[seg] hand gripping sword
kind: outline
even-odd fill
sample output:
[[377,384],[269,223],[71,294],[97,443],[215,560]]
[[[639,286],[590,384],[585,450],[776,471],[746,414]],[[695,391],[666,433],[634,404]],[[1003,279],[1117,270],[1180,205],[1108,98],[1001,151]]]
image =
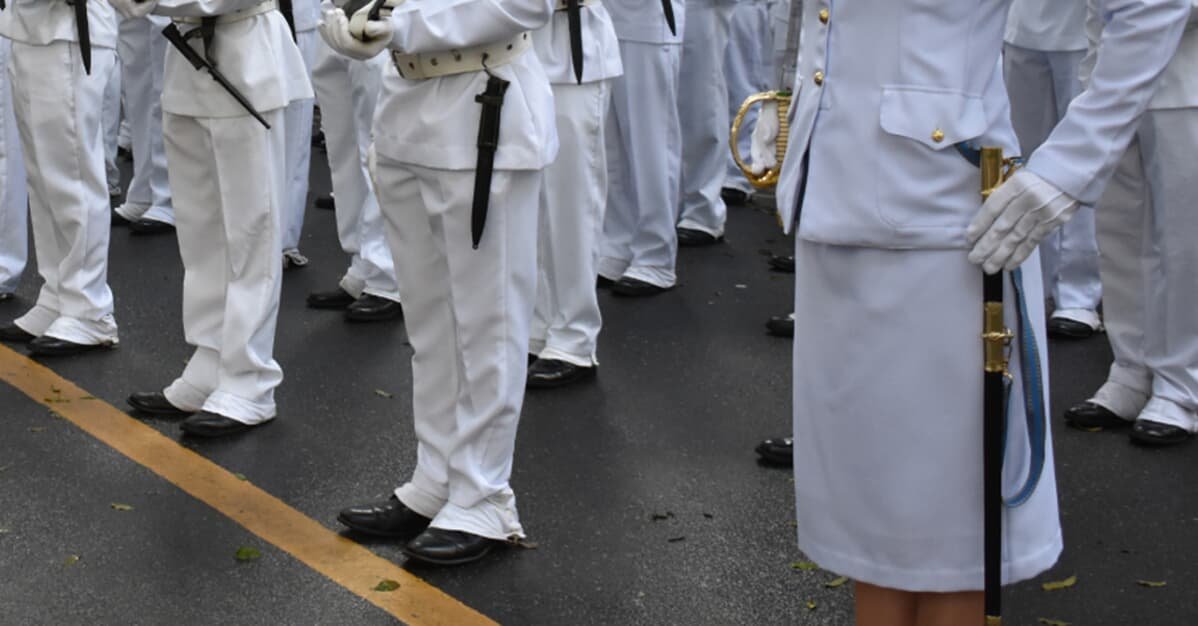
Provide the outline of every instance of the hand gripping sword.
[[90,28],[88,18],[87,0],[68,0],[68,4],[72,6],[74,10],[78,43],[82,62],[86,74],[90,75],[92,55],[90,33]]
[[[566,0],[566,10],[572,57],[574,71],[578,84],[582,84],[584,58],[582,37],[581,14],[580,0]],[[670,0],[666,0],[667,4]]]
[[677,36],[677,33],[675,16],[672,4],[672,0],[662,0],[663,11],[664,11],[666,21],[672,35]]

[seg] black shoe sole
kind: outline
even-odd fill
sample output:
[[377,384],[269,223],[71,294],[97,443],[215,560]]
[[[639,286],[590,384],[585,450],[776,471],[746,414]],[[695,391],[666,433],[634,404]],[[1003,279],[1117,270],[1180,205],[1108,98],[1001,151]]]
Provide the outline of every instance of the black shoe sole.
[[408,532],[389,532],[381,531],[367,527],[358,525],[349,521],[342,516],[338,514],[337,521],[351,531],[373,537],[393,539],[397,539],[403,541],[409,541],[421,533],[426,529]]
[[186,411],[172,406],[170,409],[155,409],[139,403],[130,398],[125,401],[131,408],[138,412],[159,417],[190,417],[195,413]]
[[485,549],[478,553],[469,557],[465,557],[456,559],[439,559],[430,557],[414,552],[410,551],[405,547],[402,551],[408,558],[422,563],[441,566],[453,566],[469,564],[483,559],[493,551],[496,542],[493,540],[487,544]]
[[1134,430],[1129,435],[1131,443],[1143,447],[1159,448],[1177,445],[1189,442],[1193,437],[1190,433],[1180,437],[1162,438],[1152,437],[1141,434]]
[[577,383],[593,380],[598,376],[594,366],[588,368],[581,368],[581,373],[568,378],[548,380],[534,378],[530,376],[526,382],[526,387],[530,389],[549,389],[562,387]]
[[47,350],[34,348],[31,344],[29,351],[30,356],[55,358],[81,355],[101,351],[106,351],[114,349],[115,345],[101,344],[87,345],[73,346],[68,348]]

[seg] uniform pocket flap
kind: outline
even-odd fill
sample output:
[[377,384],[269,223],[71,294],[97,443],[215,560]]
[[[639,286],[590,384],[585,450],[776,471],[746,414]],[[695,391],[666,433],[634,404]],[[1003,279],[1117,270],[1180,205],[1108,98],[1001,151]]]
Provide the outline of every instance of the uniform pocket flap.
[[968,95],[958,91],[928,87],[902,87],[883,87],[880,114],[880,127],[888,133],[913,139],[936,151],[981,136],[987,128],[984,104],[980,95]]

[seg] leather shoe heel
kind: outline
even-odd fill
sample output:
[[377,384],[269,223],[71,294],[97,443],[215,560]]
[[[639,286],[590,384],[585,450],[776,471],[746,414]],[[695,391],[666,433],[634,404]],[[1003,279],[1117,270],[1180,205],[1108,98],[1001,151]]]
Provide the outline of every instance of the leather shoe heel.
[[766,323],[766,327],[768,334],[779,337],[794,337],[794,320],[792,316],[788,315],[786,316],[779,316],[771,317]]
[[340,288],[322,292],[313,292],[308,295],[306,301],[308,307],[316,309],[343,309],[354,303],[356,300],[352,295]]
[[0,341],[12,343],[28,343],[37,337],[25,331],[15,324],[8,324],[0,328]]
[[668,290],[668,288],[660,287],[641,280],[627,277],[623,277],[616,281],[611,287],[612,293],[619,296],[632,297],[638,297],[656,295]]
[[357,505],[342,510],[338,515],[338,521],[353,531],[380,537],[394,537],[409,540],[427,529],[431,519],[413,511],[404,505],[397,497],[393,496],[386,501]]
[[182,409],[172,404],[162,392],[155,391],[153,392],[136,392],[128,397],[127,402],[134,409],[141,412],[158,416],[173,417],[191,416],[193,412]]
[[436,528],[428,528],[412,540],[402,549],[409,558],[436,565],[462,565],[482,559],[500,542],[466,532]]
[[530,388],[552,388],[566,385],[595,377],[597,368],[593,366],[589,367],[583,367],[564,361],[552,359],[537,359],[529,368],[526,385]]
[[383,321],[401,318],[403,314],[401,303],[374,295],[367,294],[347,307],[345,317],[348,321],[361,322]]
[[112,348],[114,344],[110,343],[88,344],[80,344],[44,335],[28,341],[29,351],[31,355],[47,357],[68,356],[80,354],[92,351]]
[[256,427],[212,412],[203,411],[193,415],[182,422],[179,428],[187,435],[205,438],[214,438],[241,433]]
[[793,439],[790,437],[780,437],[763,440],[755,449],[761,461],[766,464],[784,467],[789,467],[793,465]]
[[701,230],[686,228],[677,228],[676,232],[679,246],[688,247],[700,247],[714,245],[724,240],[722,236],[716,236]]
[[1132,426],[1132,421],[1123,419],[1114,413],[1102,406],[1086,400],[1067,409],[1064,415],[1067,424],[1073,427],[1081,429],[1118,429]]
[[1141,419],[1136,421],[1130,435],[1131,442],[1147,446],[1160,447],[1184,443],[1193,435],[1183,428],[1146,419]]

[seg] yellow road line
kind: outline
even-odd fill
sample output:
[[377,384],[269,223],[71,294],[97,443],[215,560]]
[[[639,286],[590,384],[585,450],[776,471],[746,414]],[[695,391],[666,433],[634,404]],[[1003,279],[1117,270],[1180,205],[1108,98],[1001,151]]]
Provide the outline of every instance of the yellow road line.
[[[391,562],[332,531],[249,482],[240,480],[233,474],[90,394],[47,368],[6,347],[0,345],[0,379],[55,412],[125,456],[147,468],[336,583],[412,626],[434,625],[467,626],[496,623]],[[401,585],[392,592],[373,591],[381,580],[394,580]]]

